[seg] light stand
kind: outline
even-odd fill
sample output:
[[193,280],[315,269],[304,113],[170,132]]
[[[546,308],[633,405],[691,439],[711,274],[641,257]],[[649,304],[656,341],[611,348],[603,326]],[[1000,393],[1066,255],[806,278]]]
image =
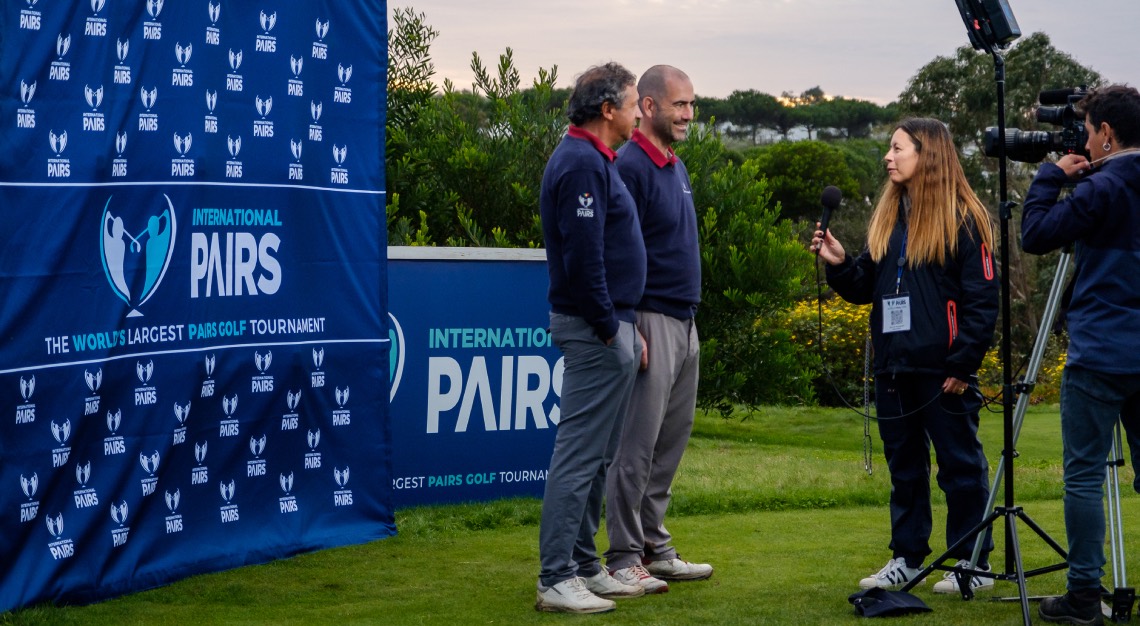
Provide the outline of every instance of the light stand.
[[[994,62],[997,96],[998,136],[1004,140],[998,142],[1001,292],[1002,327],[1001,352],[1003,379],[1003,439],[1002,468],[1004,472],[1004,502],[902,588],[908,592],[935,569],[954,571],[963,599],[971,599],[974,595],[969,584],[972,576],[1017,581],[1024,625],[1031,625],[1026,577],[1064,569],[1068,564],[1064,562],[1026,572],[1022,562],[1016,522],[1019,518],[1063,558],[1067,557],[1066,551],[1044,532],[1014,501],[1013,475],[1014,445],[1013,400],[1015,393],[1026,393],[1030,390],[1023,385],[1014,386],[1012,379],[1011,312],[1009,265],[1009,225],[1014,204],[1008,201],[1005,135],[1005,64],[998,48],[1021,36],[1007,4],[1002,0],[956,0],[973,46],[990,54]],[[941,565],[976,534],[982,533],[999,518],[1004,519],[1006,532],[1005,573],[998,573]]]

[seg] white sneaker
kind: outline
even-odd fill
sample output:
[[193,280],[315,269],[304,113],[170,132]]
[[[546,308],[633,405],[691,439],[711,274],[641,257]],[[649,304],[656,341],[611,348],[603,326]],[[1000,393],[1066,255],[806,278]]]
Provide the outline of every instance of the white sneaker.
[[604,567],[599,573],[593,576],[584,578],[587,589],[598,597],[605,598],[632,598],[644,595],[645,590],[642,586],[622,583],[611,576]]
[[613,578],[622,584],[640,586],[646,594],[664,593],[668,591],[668,584],[664,581],[654,577],[640,564],[636,564],[629,567],[623,568],[610,572]]
[[[942,580],[935,583],[932,589],[934,593],[958,594],[960,590],[955,572],[951,571],[946,571]],[[985,577],[975,576],[970,576],[970,590],[975,591],[994,588],[994,579]],[[971,566],[970,561],[966,559],[960,559],[954,566],[966,569],[974,569],[987,572],[991,571],[989,567],[981,568]]]
[[575,577],[546,588],[539,582],[535,607],[536,611],[579,613],[596,613],[610,611],[616,607],[616,603],[610,600],[599,597],[587,589],[585,580],[579,577]]
[[713,567],[708,564],[700,564],[692,563],[676,558],[666,560],[652,561],[645,564],[645,568],[651,575],[664,580],[686,581],[691,580],[703,580],[713,576]]
[[860,588],[867,589],[877,587],[888,589],[896,589],[901,588],[921,572],[922,568],[910,568],[906,566],[905,557],[899,557],[890,560],[880,571],[873,575],[860,580]]

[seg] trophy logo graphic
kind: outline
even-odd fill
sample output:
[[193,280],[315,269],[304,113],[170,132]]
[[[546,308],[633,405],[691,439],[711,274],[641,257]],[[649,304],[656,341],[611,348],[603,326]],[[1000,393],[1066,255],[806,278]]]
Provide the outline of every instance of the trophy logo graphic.
[[288,475],[282,474],[279,475],[279,479],[280,485],[284,493],[287,495],[291,492],[294,482],[294,473],[290,472]]
[[213,2],[208,2],[208,14],[211,21],[211,24],[216,25],[218,20],[220,17],[221,7],[220,3],[215,5]]
[[29,106],[32,99],[35,93],[37,83],[35,81],[29,85],[22,80],[21,79],[20,95],[22,104],[25,106]]
[[334,144],[333,149],[333,154],[334,160],[338,166],[343,164],[346,158],[347,154],[347,146],[339,147]]
[[241,150],[241,137],[231,138],[227,135],[227,146],[232,159],[237,159],[238,156]]
[[337,485],[343,489],[347,484],[349,480],[349,469],[347,466],[342,470],[334,467],[334,478]]
[[118,525],[122,526],[126,523],[128,514],[128,504],[123,500],[119,505],[112,504],[110,508],[112,518]]
[[115,435],[121,424],[122,416],[121,409],[114,412],[107,411],[106,422],[109,432],[113,435]]
[[81,464],[76,464],[76,477],[77,481],[81,487],[86,487],[86,486],[90,479],[91,469],[91,465],[89,461],[85,465]]
[[208,442],[204,441],[200,443],[195,443],[194,452],[196,462],[200,465],[205,462],[208,448]]
[[62,34],[57,37],[56,47],[57,57],[61,59],[66,55],[69,50],[72,36],[68,35],[65,38]]
[[315,26],[316,30],[316,34],[319,41],[323,41],[324,37],[327,35],[329,28],[330,21],[328,20],[321,22],[320,18],[317,18]]
[[212,92],[207,89],[206,92],[206,100],[207,106],[209,113],[213,113],[215,109],[217,101],[217,92],[216,90]]
[[49,144],[56,157],[61,157],[63,152],[66,148],[67,144],[67,131],[62,131],[58,136],[53,131],[49,130]]
[[219,483],[220,493],[224,501],[228,503],[233,499],[236,489],[236,485],[234,480],[231,480],[228,484],[223,481]]
[[116,38],[116,47],[117,57],[120,63],[125,63],[129,48],[129,40],[125,41]]
[[178,403],[174,403],[173,411],[177,420],[180,425],[184,425],[190,414],[191,403],[187,402],[184,406],[180,406]]
[[145,87],[140,87],[140,95],[141,101],[145,109],[148,111],[154,106],[157,98],[157,87],[153,88],[148,92]]
[[171,514],[176,514],[180,501],[180,490],[176,488],[174,492],[166,491],[164,492],[165,502]]
[[286,397],[288,409],[292,412],[296,412],[298,406],[301,398],[301,390],[299,390],[295,393],[291,391],[287,391],[287,395]]
[[255,106],[258,113],[263,119],[267,117],[271,111],[273,106],[273,100],[271,96],[264,99],[264,100],[259,96],[255,96]]
[[91,107],[93,111],[97,110],[102,101],[104,91],[102,85],[97,89],[91,89],[89,86],[85,85],[84,90],[84,94],[87,104]]
[[321,348],[314,348],[312,352],[313,356],[313,360],[315,367],[319,369],[322,367],[325,353],[323,347]]
[[232,71],[236,72],[240,68],[242,61],[242,51],[240,50],[235,53],[231,48],[228,55],[229,63]]
[[270,15],[266,15],[265,11],[260,11],[260,25],[267,36],[275,26],[277,16],[276,11]]
[[394,399],[401,381],[404,368],[406,346],[401,326],[396,317],[389,312],[388,316],[391,322],[388,334],[390,344],[389,359],[390,387],[390,402]]
[[302,141],[292,140],[291,138],[290,143],[291,153],[298,162],[301,160],[302,148]]
[[316,124],[320,119],[322,113],[323,105],[321,102],[311,101],[311,114],[313,123]]
[[20,390],[21,396],[25,402],[30,402],[32,396],[33,396],[35,388],[35,377],[33,374],[28,381],[21,376],[20,381]]
[[259,458],[264,453],[267,440],[265,434],[260,437],[261,438],[251,437],[249,441],[249,447],[251,452],[255,458]]
[[140,465],[148,475],[153,476],[158,469],[160,461],[160,454],[156,451],[149,456],[148,456],[140,452],[139,459]]
[[299,78],[302,72],[303,62],[303,57],[299,58],[296,58],[290,55],[290,67],[295,78]]
[[[127,230],[128,218],[135,227],[142,225],[133,219],[134,214],[125,219],[122,213],[116,215],[112,213],[111,202],[112,198],[108,198],[103,214],[100,247],[104,272],[114,292],[131,309],[126,317],[141,317],[140,307],[153,296],[166,274],[172,260],[176,236],[176,223],[174,207],[169,197],[163,194],[167,207],[156,215],[152,214],[146,218],[146,226],[133,235]],[[189,134],[185,140],[185,150],[189,149]]]
[[25,496],[30,500],[32,500],[38,491],[38,485],[39,481],[37,473],[32,473],[31,478],[26,478],[22,473],[20,476],[20,480],[21,488]]
[[46,519],[46,523],[48,530],[52,537],[57,539],[63,534],[63,519],[62,514],[58,514],[54,519],[49,515]]
[[180,43],[176,43],[175,48],[176,59],[177,59],[181,67],[185,67],[186,63],[188,63],[192,54],[192,44],[188,44],[184,48]]
[[343,391],[338,387],[335,388],[335,399],[339,407],[343,408],[347,402],[349,397],[349,387],[346,386]]
[[271,364],[273,356],[271,350],[263,356],[258,352],[255,352],[254,358],[255,362],[255,365],[260,373],[264,374]]
[[147,0],[146,7],[148,13],[152,19],[157,19],[163,8],[164,0]]
[[351,64],[347,67],[346,67],[338,63],[338,77],[342,85],[346,85],[351,78],[353,69]]
[[71,432],[71,424],[69,419],[65,419],[62,425],[57,424],[54,420],[51,423],[51,431],[54,438],[60,445],[65,445],[69,439]]
[[319,428],[314,431],[312,430],[307,431],[307,442],[310,448],[314,452],[319,445],[321,436],[321,432]]
[[117,155],[121,157],[125,151],[127,144],[127,135],[124,131],[116,134],[115,147]]
[[105,5],[105,0],[91,0],[91,5],[93,13],[96,15],[100,12]]

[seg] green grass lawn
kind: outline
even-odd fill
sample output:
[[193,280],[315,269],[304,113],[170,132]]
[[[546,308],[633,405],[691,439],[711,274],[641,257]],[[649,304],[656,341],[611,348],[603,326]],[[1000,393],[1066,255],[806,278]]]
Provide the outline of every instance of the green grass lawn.
[[[367,544],[322,551],[264,565],[194,577],[165,587],[85,607],[36,607],[0,616],[0,624],[550,624],[572,620],[611,624],[803,624],[860,623],[845,598],[857,589],[858,579],[880,568],[888,557],[888,479],[876,435],[872,475],[863,470],[863,419],[846,410],[781,408],[759,411],[743,421],[701,415],[677,481],[669,526],[684,557],[713,563],[717,572],[710,581],[672,584],[668,594],[621,601],[616,612],[588,617],[542,614],[533,611],[540,501],[528,499],[443,507],[423,507],[397,511],[399,536]],[[1017,505],[1064,546],[1058,411],[1054,408],[1033,409],[1026,417],[1015,464]],[[1018,595],[1015,583],[1003,582],[971,602],[930,593],[930,584],[942,575],[936,571],[917,592],[935,612],[896,620],[908,624],[981,624],[1021,622],[1020,604],[990,599]],[[1028,569],[1053,564],[1060,560],[1025,524],[1019,524],[1020,551]],[[992,467],[996,467],[1001,445],[1001,414],[983,416],[983,437]],[[1029,579],[1030,595],[1046,595],[1064,591],[1063,571]],[[1127,467],[1121,476],[1124,515],[1129,519],[1140,515],[1140,498],[1131,490],[1132,472]],[[1004,571],[1005,532],[995,528],[995,570]],[[945,546],[937,520],[932,544],[937,555]],[[935,520],[945,519],[941,498],[935,500]],[[1125,553],[1136,556],[1140,543],[1128,541]]]

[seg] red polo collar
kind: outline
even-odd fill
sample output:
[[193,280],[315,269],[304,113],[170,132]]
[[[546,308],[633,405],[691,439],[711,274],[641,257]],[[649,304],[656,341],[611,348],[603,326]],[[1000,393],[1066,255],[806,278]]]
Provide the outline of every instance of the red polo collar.
[[662,168],[668,165],[675,164],[678,159],[673,151],[670,147],[667,154],[663,154],[657,146],[653,144],[651,140],[638,129],[634,129],[631,140],[642,148],[658,168]]
[[618,155],[595,135],[581,128],[574,125],[570,125],[567,133],[569,136],[590,141],[599,152],[611,162],[615,160]]

